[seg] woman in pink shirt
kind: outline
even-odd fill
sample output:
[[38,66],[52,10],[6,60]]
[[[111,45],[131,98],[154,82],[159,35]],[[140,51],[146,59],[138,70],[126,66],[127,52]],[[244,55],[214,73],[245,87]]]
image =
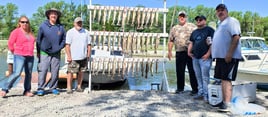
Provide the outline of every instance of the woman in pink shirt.
[[9,76],[7,81],[5,82],[1,92],[0,93],[1,97],[6,97],[6,95],[9,91],[7,90],[11,89],[16,80],[19,78],[21,73],[24,67],[25,76],[24,83],[24,90],[23,95],[31,97],[34,96],[31,92],[31,84],[32,70],[34,62],[34,48],[35,38],[31,30],[29,19],[25,16],[23,16],[19,18],[17,28],[12,31],[9,38],[8,43],[8,47],[10,51],[14,54],[14,72]]

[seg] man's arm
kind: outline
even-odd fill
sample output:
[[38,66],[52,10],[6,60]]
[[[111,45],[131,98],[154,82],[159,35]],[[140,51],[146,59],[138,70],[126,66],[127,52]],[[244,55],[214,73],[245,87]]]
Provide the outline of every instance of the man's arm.
[[225,58],[225,60],[227,63],[231,62],[234,52],[237,47],[240,37],[240,35],[233,35],[230,47],[229,48],[228,52]]

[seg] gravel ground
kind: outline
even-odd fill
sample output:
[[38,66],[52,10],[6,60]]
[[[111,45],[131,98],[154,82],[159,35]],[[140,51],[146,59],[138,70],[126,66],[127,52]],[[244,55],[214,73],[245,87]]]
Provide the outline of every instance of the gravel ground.
[[[169,117],[224,117],[234,116],[230,113],[223,113],[217,112],[217,108],[211,106],[205,102],[201,100],[195,100],[190,96],[190,92],[185,92],[181,94],[166,93],[158,91],[141,91],[119,90],[94,90],[90,92],[84,91],[83,93],[75,92],[72,94],[67,94],[65,89],[61,89],[60,95],[46,94],[48,95],[42,96],[26,97],[21,95],[23,90],[21,86],[16,86],[18,87],[12,89],[8,94],[7,98],[0,98],[0,116],[3,117],[13,117],[11,116],[19,117],[19,116],[23,117],[27,116],[32,117],[57,117],[70,117],[68,116],[77,117],[89,116],[98,117],[124,117],[129,116],[164,117],[168,116]],[[268,92],[259,92],[258,90],[256,104],[258,104],[268,108]],[[268,112],[253,116],[262,117],[268,116]]]

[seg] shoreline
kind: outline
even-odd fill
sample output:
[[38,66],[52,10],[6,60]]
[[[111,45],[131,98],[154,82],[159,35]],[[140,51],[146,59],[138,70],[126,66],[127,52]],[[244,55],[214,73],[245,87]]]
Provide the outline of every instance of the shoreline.
[[[22,83],[16,87],[10,90],[7,98],[0,98],[0,109],[1,116],[39,116],[57,116],[61,117],[70,116],[95,116],[99,117],[110,116],[116,117],[127,116],[142,116],[159,117],[166,116],[199,117],[203,116],[208,117],[228,117],[233,115],[229,112],[225,113],[218,112],[216,108],[201,100],[194,100],[192,96],[190,96],[190,91],[186,91],[181,94],[177,94],[158,91],[153,90],[151,91],[143,91],[121,90],[93,90],[90,92],[84,91],[83,93],[75,92],[72,94],[67,94],[65,89],[60,89],[61,93],[58,95],[49,94],[44,96],[40,96],[28,97],[22,96],[23,89]],[[256,91],[257,99],[255,103],[264,106],[267,110],[268,106],[267,98],[268,100],[268,92]],[[261,114],[253,115],[255,117],[261,117],[268,116],[268,112],[267,111]],[[37,84],[33,84],[32,86],[35,91]]]

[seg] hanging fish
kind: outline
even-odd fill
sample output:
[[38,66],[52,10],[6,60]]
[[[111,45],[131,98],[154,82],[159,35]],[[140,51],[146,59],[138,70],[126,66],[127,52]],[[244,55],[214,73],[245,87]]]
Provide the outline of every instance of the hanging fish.
[[155,41],[155,37],[152,33],[151,38],[151,39],[150,43],[151,41],[150,45],[150,49],[153,49],[154,46],[153,45]]
[[155,70],[156,75],[158,72],[158,67],[159,59],[156,59]]
[[[132,11],[132,23],[131,23],[131,26],[134,26],[137,12],[139,12],[139,8],[134,8],[134,10]],[[138,15],[138,17],[141,17]],[[138,13],[138,14],[140,14]]]
[[136,51],[137,50],[136,46],[137,48],[136,43],[137,45],[136,41],[137,43],[137,33],[133,33],[132,44],[131,43],[132,48],[131,46],[131,51],[133,54],[135,50]]
[[138,51],[140,48],[140,43],[141,37],[138,33],[137,35],[136,44],[136,53],[138,53]]
[[95,21],[97,8],[100,6],[94,6],[94,9],[92,19],[94,23]]
[[112,10],[114,10],[113,14],[113,18],[112,25],[115,25],[115,22],[117,14],[117,8],[115,6],[114,9]]
[[150,28],[152,28],[153,24],[155,19],[156,9],[153,9],[151,13],[151,17]]
[[159,7],[155,13],[155,26],[158,26],[158,22],[159,14]]
[[102,36],[100,30],[98,33],[98,38],[97,49],[100,49],[101,37]]
[[112,59],[110,57],[107,64],[108,66],[108,76],[112,75],[111,74],[112,64]]
[[113,80],[115,75],[116,69],[116,58],[113,58],[112,61],[112,78]]
[[111,44],[110,40],[111,42],[111,32],[108,33],[108,37],[107,41],[108,39],[107,51],[110,51]]
[[125,76],[126,68],[127,67],[126,58],[123,58],[122,69],[122,80]]
[[111,22],[110,21],[112,11],[111,7],[108,7],[108,13],[107,22]]
[[100,67],[100,59],[99,57],[96,61],[96,70],[95,75],[99,75],[98,74]]
[[118,10],[119,14],[118,12],[117,22],[117,26],[122,26],[120,25],[122,18],[122,12],[123,12],[119,6],[119,10],[118,8],[119,12]]
[[136,63],[135,65],[136,62],[134,58],[132,61],[131,70],[132,68],[132,77],[134,77],[135,71],[135,67]]
[[143,25],[145,24],[145,19],[148,11],[145,7],[143,13],[142,11],[142,16],[141,23],[138,27],[138,29],[143,29]]
[[123,36],[123,39],[122,48],[123,46],[122,51],[123,53],[127,53],[127,41],[128,37],[125,32]]
[[95,42],[97,39],[97,32],[95,31],[93,35],[91,43],[93,44],[90,46],[94,47],[96,44],[96,42]]
[[122,23],[121,27],[124,28],[125,26],[127,15],[127,7],[124,7],[122,16],[122,20],[121,25]]
[[149,22],[151,18],[151,15],[152,9],[148,8],[146,15],[146,19],[145,26],[149,27],[148,26]]
[[127,41],[126,44],[127,42],[126,47],[126,51],[124,51],[128,54],[130,50],[131,46],[132,38],[132,34],[130,33],[128,33]]
[[155,51],[154,53],[157,54],[157,50],[160,42],[160,35],[158,33],[155,41],[155,49],[154,47]]
[[147,34],[146,42],[145,47],[145,52],[147,53],[148,52],[148,48],[150,41],[150,36],[151,38],[150,34]]
[[116,33],[113,33],[112,38],[111,36],[112,45],[111,48],[113,52],[115,49],[115,45]]
[[108,8],[104,7],[103,14],[103,16],[102,21],[103,19],[102,24],[104,26],[105,26],[107,17],[107,9]]
[[97,22],[100,23],[102,14],[101,15],[102,11],[100,7],[99,6],[98,17]]
[[103,58],[102,61],[102,75],[105,75],[106,67],[107,63],[105,58]]
[[126,23],[128,26],[130,18],[132,9],[131,8],[127,8],[127,16]]
[[124,35],[122,36],[121,37],[121,33],[117,34],[118,36],[118,45],[117,43],[118,47],[117,45],[117,50],[120,50],[121,45],[121,41],[122,41]]
[[145,78],[147,79],[148,78],[149,66],[149,60],[146,61],[145,70]]
[[130,57],[128,60],[127,71],[127,75],[129,75],[132,67],[132,63],[131,65],[132,62]]
[[137,22],[137,29],[141,28],[140,27],[141,19],[142,12],[141,14],[141,8],[138,8],[137,13],[137,20],[136,18]]
[[121,58],[118,58],[117,63],[118,76],[119,76],[122,74],[120,73],[121,71],[122,64],[121,66],[122,62]]
[[105,43],[106,39],[106,35],[104,31],[103,33],[102,37],[103,35],[102,42],[102,48],[100,49],[104,50]]
[[141,66],[141,75],[143,78],[144,74],[144,58],[142,58],[141,64],[140,68]]
[[135,73],[136,71],[135,75],[137,76],[139,72],[140,66],[140,61],[139,57],[136,61],[136,68]]
[[144,48],[145,45],[144,44],[146,40],[146,36],[144,32],[142,35],[140,46],[141,46],[141,52],[143,53],[145,49]]
[[150,71],[152,77],[153,75],[153,69],[154,59],[152,59],[150,63]]

